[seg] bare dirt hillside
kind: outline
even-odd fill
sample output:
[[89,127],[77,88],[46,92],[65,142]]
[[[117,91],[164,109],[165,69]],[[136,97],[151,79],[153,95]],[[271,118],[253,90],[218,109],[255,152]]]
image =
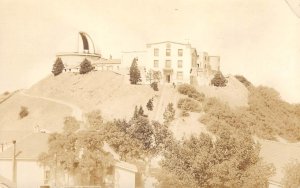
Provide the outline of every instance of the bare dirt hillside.
[[196,88],[201,92],[205,94],[205,96],[210,97],[215,97],[219,99],[223,102],[228,104],[231,107],[239,107],[248,106],[248,93],[249,93],[246,87],[232,75],[230,75],[226,78],[228,82],[226,86],[227,87],[221,87],[203,86],[195,85]]
[[69,73],[62,74],[55,77],[51,76],[39,82],[26,92],[29,95],[46,97],[67,102],[77,106],[85,113],[95,110],[100,110],[105,119],[124,118],[128,118],[132,116],[135,105],[142,105],[144,109],[148,100],[161,92],[154,92],[152,88],[148,85],[130,85],[124,76],[108,71],[97,71],[84,75]]

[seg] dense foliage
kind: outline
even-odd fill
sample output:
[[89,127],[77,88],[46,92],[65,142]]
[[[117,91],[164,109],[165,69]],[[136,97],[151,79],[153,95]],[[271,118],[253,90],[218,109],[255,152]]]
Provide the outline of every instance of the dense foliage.
[[225,87],[227,82],[226,78],[223,76],[222,72],[218,71],[214,76],[215,77],[211,80],[211,84],[214,86],[219,87]]
[[300,186],[300,163],[296,161],[294,161],[289,163],[284,167],[285,172],[283,180],[283,184],[284,188],[299,188]]
[[91,63],[88,59],[84,59],[82,63],[81,61],[79,73],[81,74],[85,74],[90,72],[90,71],[94,70],[94,68]]
[[154,106],[153,105],[153,98],[152,98],[150,99],[149,99],[146,105],[147,109],[150,111],[152,111]]
[[134,58],[132,64],[131,64],[129,73],[130,77],[130,83],[133,84],[138,84],[136,83],[141,82],[141,76],[140,71],[138,67],[138,62],[137,64],[138,59],[136,58]]
[[156,91],[160,90],[158,88],[158,83],[157,82],[153,82],[150,84],[151,88],[155,91]]
[[199,102],[193,99],[189,98],[183,98],[179,99],[179,100],[177,104],[177,107],[182,110],[183,114],[190,112],[201,112],[202,108]]
[[254,143],[248,135],[231,136],[228,132],[224,132],[214,142],[209,135],[204,134],[184,140],[180,142],[171,144],[167,149],[162,162],[162,172],[158,175],[159,187],[166,188],[170,187],[177,188],[185,188],[183,187],[195,188],[199,187],[206,188],[237,188],[244,187],[248,188],[257,187],[268,187],[268,178],[272,175],[274,171],[273,167],[262,162],[259,156],[260,147]]
[[191,98],[200,102],[204,101],[205,97],[205,95],[204,94],[197,91],[192,85],[188,84],[183,84],[178,86],[178,92],[184,95],[186,95]]
[[242,130],[266,139],[275,139],[279,136],[290,141],[300,141],[300,122],[299,107],[296,105],[292,105],[280,99],[279,93],[273,89],[261,86],[257,87],[253,87],[249,88],[249,107],[234,109],[230,108],[216,99],[206,99],[204,106],[204,110],[206,113],[202,118],[202,122],[208,125],[209,130],[215,133],[217,133],[225,129],[230,131],[234,131],[237,129]]
[[61,58],[58,57],[53,65],[52,72],[54,76],[56,76],[63,72],[64,68],[65,68],[63,63],[61,59]]

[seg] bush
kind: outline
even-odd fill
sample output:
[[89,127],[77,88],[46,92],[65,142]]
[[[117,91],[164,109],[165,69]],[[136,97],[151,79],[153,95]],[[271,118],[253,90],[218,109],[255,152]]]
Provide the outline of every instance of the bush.
[[6,91],[2,94],[5,95],[9,95],[11,93],[7,91]]
[[287,188],[296,188],[300,187],[300,163],[296,161],[295,162],[291,162],[286,165],[284,169],[285,171],[284,177],[282,181],[284,187]]
[[158,88],[158,83],[156,82],[154,82],[150,84],[151,88],[155,91],[156,91],[160,90]]
[[251,82],[247,80],[244,76],[240,75],[235,75],[235,78],[239,80],[243,85],[244,83],[244,86],[248,88],[248,87],[253,86]]
[[60,74],[60,72],[61,74],[64,68],[65,68],[63,63],[61,59],[61,58],[58,57],[53,65],[52,74],[53,72],[54,76],[56,76]]
[[175,116],[175,110],[173,106],[173,103],[169,103],[163,114],[164,119],[166,123],[168,123],[174,120]]
[[219,72],[221,71],[217,72],[212,80],[211,79],[211,84],[217,87],[225,87],[227,82],[227,81],[221,72]]
[[198,102],[199,101],[192,100],[194,99],[186,98],[183,98],[179,99],[177,106],[179,109],[192,112],[201,112],[201,107]]
[[184,95],[188,95],[187,96],[196,100],[200,102],[204,101],[205,97],[205,95],[204,94],[199,92],[192,86],[188,84],[181,84],[183,85],[179,85],[178,90],[178,92]]
[[81,74],[85,74],[93,70],[94,68],[91,63],[88,59],[84,59],[82,63],[80,65],[80,69],[79,73]]
[[19,118],[21,119],[27,116],[28,116],[29,112],[27,107],[21,106],[21,108],[19,114]]

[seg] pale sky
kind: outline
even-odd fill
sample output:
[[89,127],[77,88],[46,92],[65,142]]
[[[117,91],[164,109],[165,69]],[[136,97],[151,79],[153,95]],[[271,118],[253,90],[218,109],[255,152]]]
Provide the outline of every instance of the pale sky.
[[0,92],[22,88],[27,88],[50,73],[55,57],[55,53],[61,51],[74,51],[77,47],[78,31],[85,31],[92,37],[97,49],[107,58],[110,54],[117,59],[122,51],[143,50],[146,43],[170,40],[178,42],[188,42],[199,51],[206,51],[213,55],[221,55],[221,69],[226,74],[242,74],[256,85],[265,85],[273,87],[281,93],[282,98],[290,102],[300,102],[300,20],[291,10],[284,0],[151,0],[42,0],[0,0]]

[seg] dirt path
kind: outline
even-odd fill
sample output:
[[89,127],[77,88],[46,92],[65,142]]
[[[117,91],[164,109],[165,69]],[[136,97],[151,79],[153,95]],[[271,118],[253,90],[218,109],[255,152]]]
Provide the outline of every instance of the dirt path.
[[82,121],[84,122],[85,120],[84,115],[81,109],[77,106],[73,104],[63,101],[47,97],[37,96],[31,95],[24,92],[24,90],[23,89],[20,93],[21,95],[32,98],[40,99],[45,100],[59,104],[66,106],[72,109],[72,116],[74,116],[77,120]]

